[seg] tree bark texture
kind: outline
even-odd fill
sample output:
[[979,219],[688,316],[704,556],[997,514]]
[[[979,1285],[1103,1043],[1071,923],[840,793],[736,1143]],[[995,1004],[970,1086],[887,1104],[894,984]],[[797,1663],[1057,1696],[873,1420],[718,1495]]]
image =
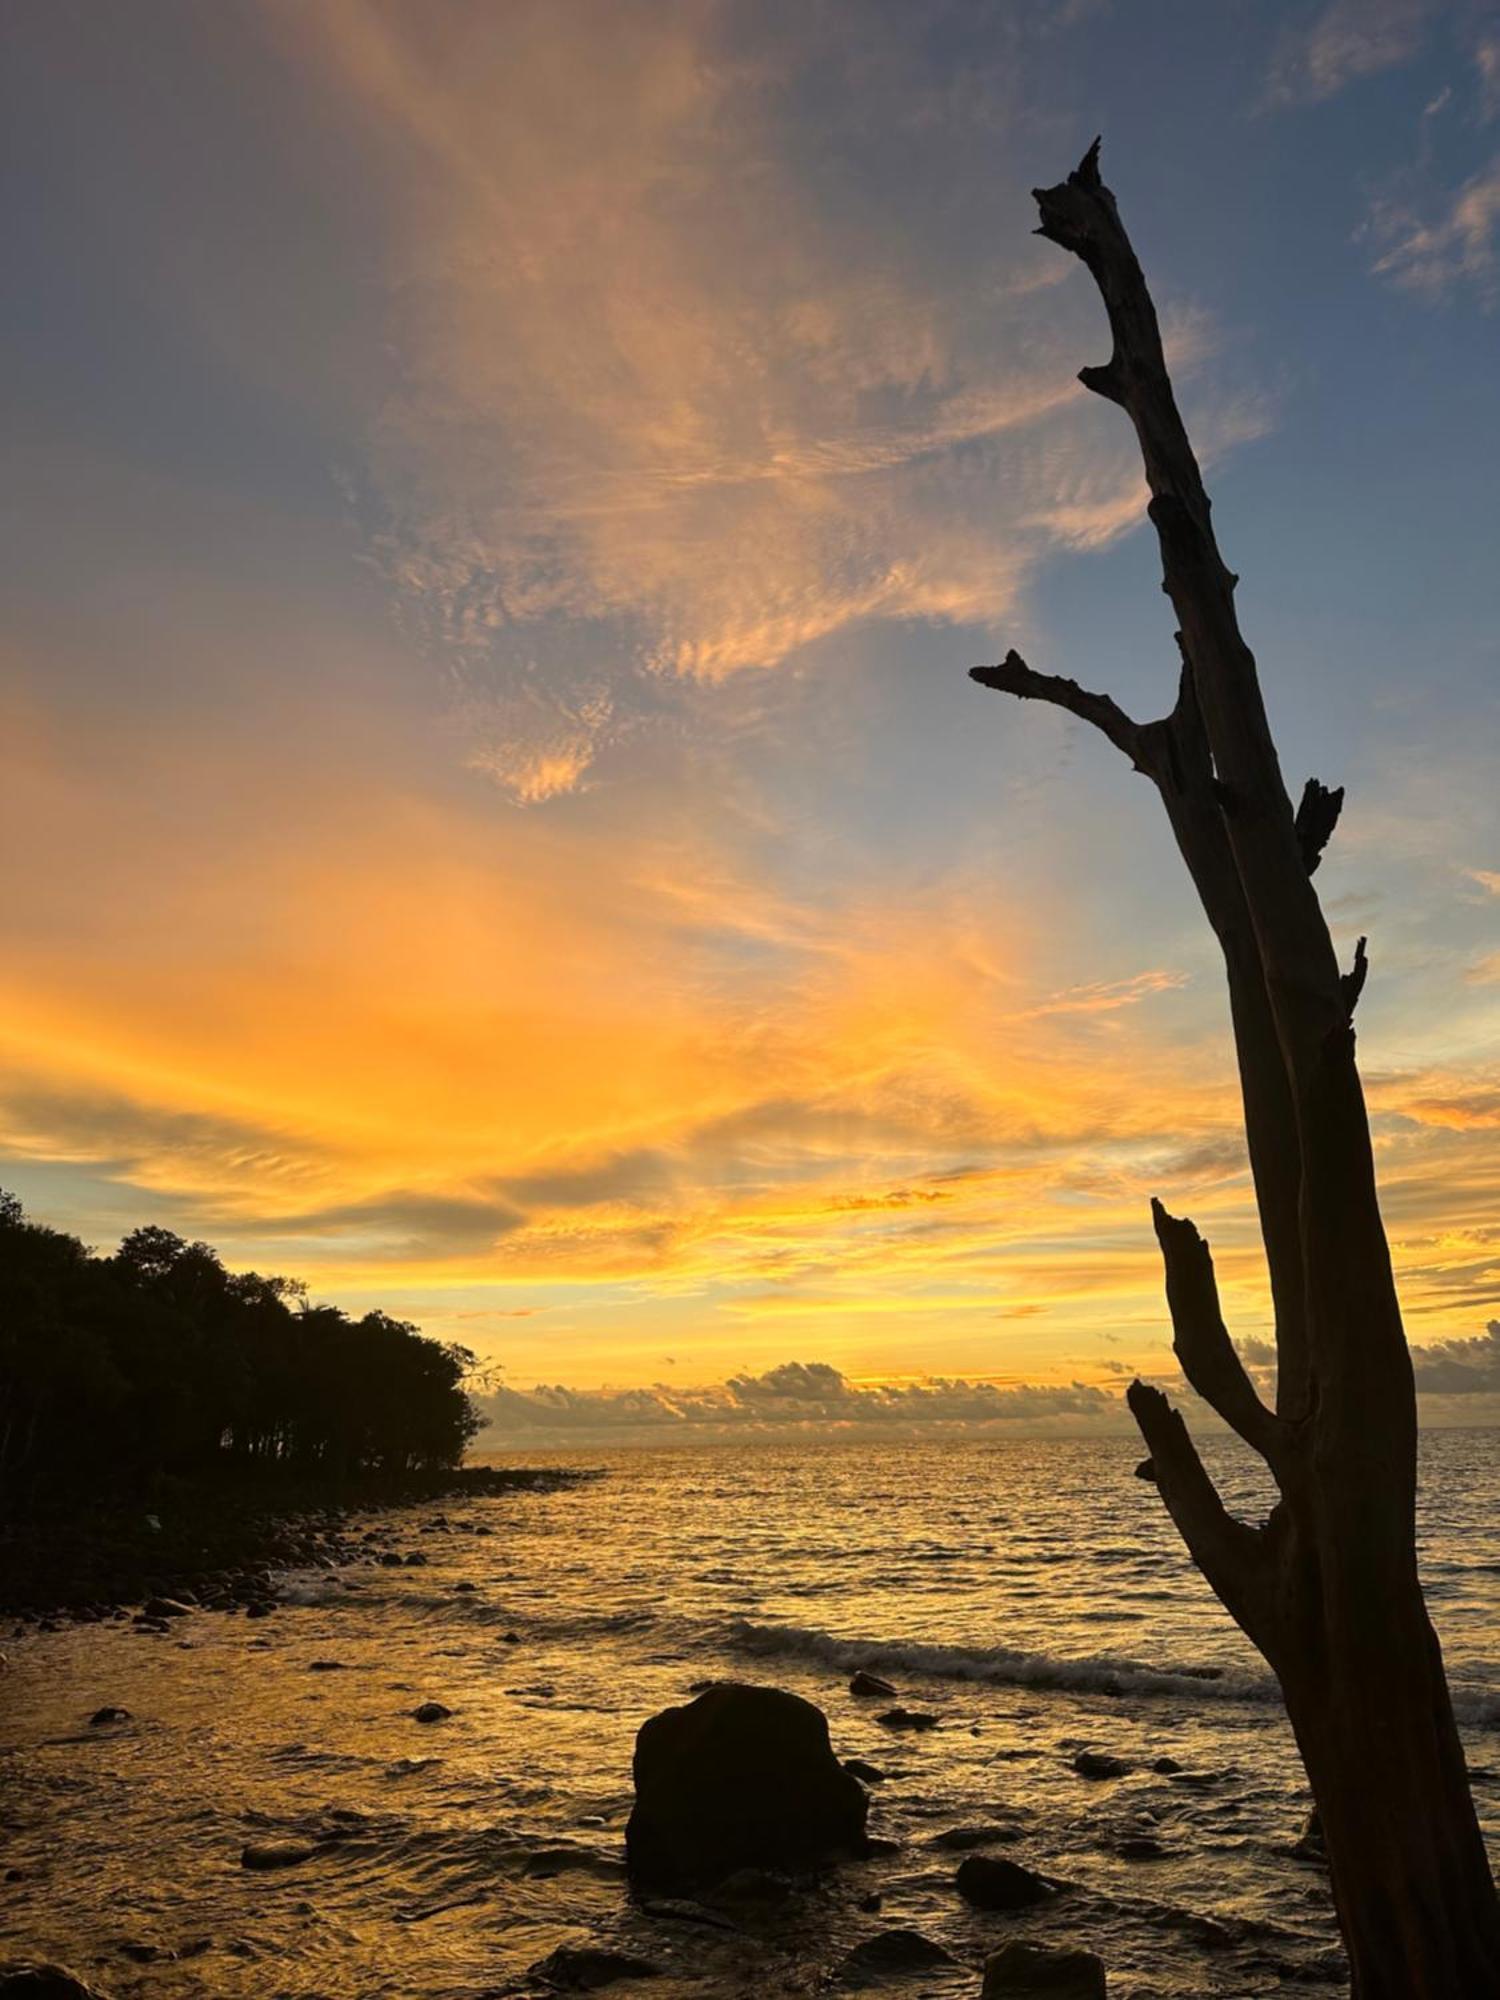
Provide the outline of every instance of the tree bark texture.
[[1033,670],[1015,654],[972,675],[985,686],[1058,706],[1095,726],[1157,787],[1179,849],[1224,954],[1249,1153],[1276,1317],[1277,1408],[1268,1409],[1242,1366],[1222,1316],[1210,1251],[1194,1226],[1152,1203],[1177,1357],[1188,1384],[1267,1462],[1281,1496],[1263,1524],[1236,1520],[1225,1507],[1178,1413],[1160,1390],[1137,1380],[1128,1393],[1165,1504],[1198,1568],[1277,1674],[1319,1811],[1356,2000],[1500,2000],[1500,1908],[1473,1806],[1440,1653],[1418,1581],[1415,1534],[1417,1413],[1411,1366],[1377,1195],[1369,1127],[1355,1057],[1353,1014],[1368,967],[1362,938],[1349,971],[1341,971],[1312,877],[1338,817],[1343,794],[1310,780],[1294,812],[1265,712],[1255,662],[1237,624],[1234,577],[1220,557],[1200,472],[1175,401],[1150,292],[1099,166],[1097,142],[1064,184],[1037,192],[1042,234],[1082,260],[1100,291],[1114,341],[1109,362],[1080,371],[1083,385],[1124,409],[1138,437],[1181,659],[1177,702],[1165,719],[1139,725],[1107,697]]

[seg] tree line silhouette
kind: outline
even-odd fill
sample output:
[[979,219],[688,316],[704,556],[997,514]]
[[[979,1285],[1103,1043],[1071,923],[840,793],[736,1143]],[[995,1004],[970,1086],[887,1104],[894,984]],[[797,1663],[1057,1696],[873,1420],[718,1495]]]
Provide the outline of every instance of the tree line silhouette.
[[355,1320],[336,1307],[312,1304],[299,1281],[228,1271],[210,1246],[153,1226],[132,1231],[112,1256],[94,1255],[79,1239],[28,1220],[18,1199],[0,1191],[0,1502],[11,1505],[65,1491],[149,1485],[163,1475],[195,1476],[230,1470],[330,1480],[442,1470],[456,1466],[482,1422],[463,1387],[475,1361],[468,1349],[424,1336],[417,1327],[374,1310]]

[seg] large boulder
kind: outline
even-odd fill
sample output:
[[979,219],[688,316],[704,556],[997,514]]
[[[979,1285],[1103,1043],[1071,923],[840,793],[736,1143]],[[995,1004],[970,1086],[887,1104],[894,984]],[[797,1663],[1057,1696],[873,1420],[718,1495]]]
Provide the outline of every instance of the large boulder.
[[1107,2000],[1106,1972],[1102,1960],[1088,1951],[1049,1948],[1018,1939],[985,1961],[981,2000]]
[[626,1830],[627,1860],[632,1877],[642,1885],[670,1890],[701,1888],[747,1866],[798,1870],[816,1867],[843,1851],[862,1850],[869,1795],[832,1753],[826,1716],[816,1706],[783,1690],[720,1682],[684,1706],[667,1709],[644,1723],[637,1736],[633,1769],[636,1799]]

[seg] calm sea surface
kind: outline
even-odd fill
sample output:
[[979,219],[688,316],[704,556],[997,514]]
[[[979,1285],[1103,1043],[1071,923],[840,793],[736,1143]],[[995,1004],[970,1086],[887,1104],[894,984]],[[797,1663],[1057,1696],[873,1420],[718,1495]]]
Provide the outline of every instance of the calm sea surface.
[[[1082,1943],[1104,1955],[1119,1999],[1339,1992],[1337,1942],[1323,1873],[1291,1853],[1308,1805],[1288,1730],[1265,1671],[1182,1556],[1128,1441],[1051,1441],[528,1455],[528,1463],[589,1463],[604,1476],[577,1488],[371,1517],[372,1545],[422,1554],[425,1566],[299,1573],[269,1620],[196,1614],[160,1637],[115,1625],[9,1639],[0,1684],[0,1957],[59,1957],[113,1996],[468,1996],[541,1993],[529,1969],[559,1944],[604,1943],[663,1968],[642,1995],[815,1993],[859,1940],[893,1926],[917,1928],[955,1955],[955,1969],[885,1983],[889,1994],[975,1995],[983,1955],[1015,1934]],[[707,1678],[771,1682],[809,1696],[829,1713],[835,1749],[880,1767],[870,1828],[901,1846],[777,1907],[636,1906],[621,1876],[632,1739],[641,1720]],[[1437,1433],[1424,1445],[1423,1564],[1493,1850],[1500,1856],[1500,1432]],[[1009,1918],[970,1911],[955,1894],[948,1831],[990,1825],[1002,1851],[1070,1885],[1043,1910]],[[939,1725],[924,1735],[892,1734],[846,1687],[856,1665],[878,1670]],[[268,1875],[240,1868],[246,1842],[307,1837],[318,1850],[306,1864]],[[1090,1783],[1070,1768],[1083,1747],[1128,1759],[1130,1776]],[[1224,1450],[1217,1469],[1254,1506],[1252,1467]],[[131,1710],[128,1725],[90,1730],[86,1718],[106,1702]],[[449,1720],[423,1726],[408,1711],[427,1698],[453,1709]]]

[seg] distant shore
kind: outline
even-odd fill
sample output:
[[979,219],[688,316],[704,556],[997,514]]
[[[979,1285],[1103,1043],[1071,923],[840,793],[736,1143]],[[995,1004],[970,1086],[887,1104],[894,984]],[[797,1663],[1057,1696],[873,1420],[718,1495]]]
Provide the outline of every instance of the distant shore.
[[22,1622],[95,1622],[158,1597],[229,1609],[275,1601],[275,1572],[298,1567],[325,1567],[380,1560],[379,1548],[352,1536],[352,1516],[436,1500],[467,1501],[517,1492],[553,1493],[595,1476],[588,1471],[467,1466],[448,1470],[324,1482],[224,1478],[198,1482],[168,1481],[148,1496],[113,1494],[50,1504],[18,1518],[0,1517],[0,1617]]

